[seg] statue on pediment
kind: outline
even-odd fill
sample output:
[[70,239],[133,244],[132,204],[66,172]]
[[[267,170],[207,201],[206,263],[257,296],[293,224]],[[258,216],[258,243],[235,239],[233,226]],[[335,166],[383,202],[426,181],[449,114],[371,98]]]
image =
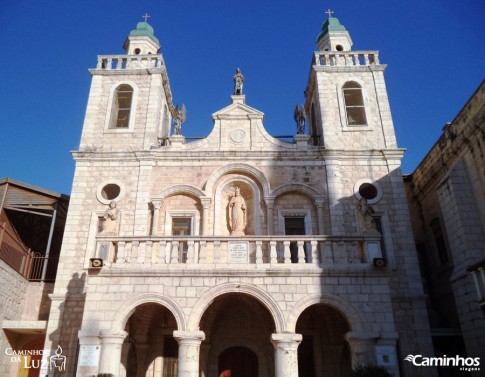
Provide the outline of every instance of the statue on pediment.
[[234,76],[234,95],[242,95],[243,93],[244,77],[241,72],[240,68],[238,68],[236,69],[236,73]]

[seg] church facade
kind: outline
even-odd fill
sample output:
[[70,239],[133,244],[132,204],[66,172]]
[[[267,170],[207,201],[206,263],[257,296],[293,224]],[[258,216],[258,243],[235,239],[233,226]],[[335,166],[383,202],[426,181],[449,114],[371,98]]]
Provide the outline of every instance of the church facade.
[[205,139],[189,142],[184,136],[185,108],[174,107],[167,70],[151,25],[141,21],[125,42],[126,55],[99,55],[97,67],[90,70],[92,81],[79,150],[73,152],[76,167],[63,243],[47,329],[45,349],[61,349],[67,360],[64,370],[55,370],[55,375],[91,376],[103,373],[117,376],[262,376],[349,376],[353,366],[370,363],[382,365],[395,376],[432,376],[434,371],[401,361],[408,355],[433,355],[433,349],[400,163],[404,150],[397,146],[384,78],[385,64],[380,63],[377,51],[353,51],[350,35],[338,19],[329,17],[319,34],[305,93],[306,105],[295,109],[295,135],[289,142],[273,137],[264,128],[264,113],[250,106],[250,98],[245,96],[243,71],[236,70],[233,93],[220,93],[228,96],[228,106],[213,114],[214,129]]

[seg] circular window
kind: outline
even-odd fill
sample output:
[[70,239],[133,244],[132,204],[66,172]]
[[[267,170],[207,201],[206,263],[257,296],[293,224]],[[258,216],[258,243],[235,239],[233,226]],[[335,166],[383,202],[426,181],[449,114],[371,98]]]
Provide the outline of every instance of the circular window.
[[99,201],[104,204],[108,204],[114,200],[119,200],[123,193],[123,187],[122,183],[115,180],[111,180],[101,183],[98,187],[96,196]]
[[377,197],[378,192],[377,188],[373,185],[369,183],[364,183],[359,186],[359,187],[358,191],[361,196],[362,197],[368,200],[371,200]]
[[365,198],[369,204],[374,204],[381,200],[382,196],[382,190],[379,184],[368,179],[363,179],[356,182],[354,186],[354,191],[355,197],[359,200]]
[[138,48],[137,47],[134,51],[136,55],[140,54],[141,50]]
[[121,188],[116,184],[108,184],[103,187],[101,191],[101,195],[104,199],[108,200],[112,200],[116,199],[119,195],[121,191]]
[[341,45],[337,45],[336,48],[337,51],[343,51],[343,46]]

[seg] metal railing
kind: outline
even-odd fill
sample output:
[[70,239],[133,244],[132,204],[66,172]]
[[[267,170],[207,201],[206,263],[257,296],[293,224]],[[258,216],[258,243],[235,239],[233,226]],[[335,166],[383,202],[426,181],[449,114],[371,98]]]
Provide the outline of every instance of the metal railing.
[[[4,261],[9,266],[15,271],[30,281],[54,281],[56,276],[58,259],[53,257],[47,258],[40,253],[33,251],[27,247],[6,227],[6,223],[0,223],[0,260]],[[45,263],[47,264],[44,275],[43,272]]]

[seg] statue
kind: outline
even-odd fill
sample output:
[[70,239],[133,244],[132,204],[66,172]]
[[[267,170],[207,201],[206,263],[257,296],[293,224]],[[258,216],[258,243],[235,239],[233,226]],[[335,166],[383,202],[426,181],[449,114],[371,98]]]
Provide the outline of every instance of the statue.
[[180,110],[177,104],[173,109],[172,107],[172,111],[174,126],[174,134],[177,135],[181,135],[182,129],[182,124],[185,122],[186,118],[186,109],[184,103],[181,108]]
[[236,69],[236,73],[234,76],[234,95],[242,95],[243,93],[244,76],[242,74],[240,68],[238,68]]
[[357,209],[359,216],[361,227],[363,233],[372,232],[377,232],[377,228],[373,217],[374,211],[372,207],[367,203],[367,199],[361,198],[357,205]]
[[240,194],[240,188],[236,186],[235,189],[235,195],[230,199],[229,204],[229,223],[231,230],[231,236],[244,236],[245,234],[244,230],[247,224],[246,211],[246,204],[244,198]]
[[304,134],[305,132],[305,123],[307,115],[306,114],[306,110],[304,105],[302,105],[299,109],[298,104],[295,106],[294,113],[294,118],[296,122],[297,126],[297,134]]
[[111,201],[108,208],[101,219],[102,223],[102,228],[101,233],[106,234],[117,234],[117,222],[119,215],[119,211],[115,201]]

